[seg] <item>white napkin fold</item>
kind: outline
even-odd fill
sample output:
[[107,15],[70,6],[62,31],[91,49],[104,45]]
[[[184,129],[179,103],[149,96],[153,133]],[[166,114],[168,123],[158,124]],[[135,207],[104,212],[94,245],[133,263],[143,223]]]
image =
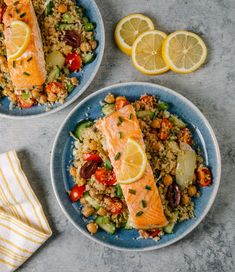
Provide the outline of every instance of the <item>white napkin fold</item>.
[[51,236],[52,232],[38,200],[31,188],[25,175],[21,167],[19,160],[15,151],[10,151],[0,155],[0,271],[3,272],[13,271],[19,267]]

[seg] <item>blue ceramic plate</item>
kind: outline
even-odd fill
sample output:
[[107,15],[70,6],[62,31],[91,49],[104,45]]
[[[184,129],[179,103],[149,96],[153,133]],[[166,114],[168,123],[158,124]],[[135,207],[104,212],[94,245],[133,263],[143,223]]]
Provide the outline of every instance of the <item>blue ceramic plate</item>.
[[[58,201],[63,211],[76,228],[80,230],[83,234],[96,241],[108,247],[124,250],[143,251],[157,249],[171,244],[181,239],[193,230],[207,214],[216,196],[220,181],[221,169],[221,164],[220,153],[217,141],[211,127],[206,119],[196,106],[179,94],[171,90],[161,86],[147,83],[123,83],[104,88],[94,93],[79,103],[75,109],[71,112],[62,125],[55,139],[51,160],[51,175],[54,191]],[[74,140],[69,136],[69,132],[73,130],[78,122],[85,119],[97,119],[102,113],[99,101],[103,101],[105,97],[110,92],[116,96],[119,95],[126,96],[131,102],[137,99],[144,93],[155,95],[164,101],[170,104],[170,111],[176,114],[189,124],[193,132],[194,140],[201,150],[206,164],[211,167],[213,178],[213,185],[203,189],[201,198],[195,199],[195,218],[182,223],[178,223],[173,234],[164,235],[161,240],[157,241],[149,239],[137,239],[139,233],[135,230],[118,230],[115,235],[108,234],[101,230],[92,236],[86,231],[86,224],[81,214],[79,203],[72,204],[70,201],[66,192],[74,185],[68,170],[72,160],[72,150]]]
[[85,66],[81,72],[72,74],[78,77],[80,83],[69,95],[66,99],[64,104],[60,104],[58,103],[53,105],[50,111],[46,111],[47,106],[39,105],[34,106],[28,109],[19,109],[9,110],[9,101],[6,97],[0,100],[0,116],[4,117],[13,118],[29,118],[49,115],[64,108],[76,100],[88,87],[94,78],[100,66],[103,56],[105,44],[105,36],[103,20],[97,5],[94,0],[77,0],[78,5],[84,7],[86,11],[86,15],[90,20],[92,22],[96,23],[96,30],[95,28],[96,35],[96,39],[98,42],[98,46],[95,52],[96,54],[96,59],[91,63]]

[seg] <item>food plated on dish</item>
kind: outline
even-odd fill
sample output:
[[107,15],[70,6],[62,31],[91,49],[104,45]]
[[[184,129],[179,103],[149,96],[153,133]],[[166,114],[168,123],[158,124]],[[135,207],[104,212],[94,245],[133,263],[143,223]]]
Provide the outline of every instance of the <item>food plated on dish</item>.
[[[1,7],[0,26],[1,30],[0,45],[1,50],[0,55],[0,74],[1,78],[0,89],[0,93],[3,104],[1,112],[6,113],[6,103],[11,111],[8,115],[23,115],[19,112],[25,112],[26,115],[31,115],[55,108],[58,108],[77,97],[79,90],[80,94],[90,82],[94,76],[100,63],[103,52],[104,42],[99,40],[103,37],[103,24],[97,7],[93,1],[79,1],[69,0],[63,1],[59,0],[55,1],[37,1],[22,0],[18,1],[1,1]],[[87,9],[85,10],[83,6],[84,2]],[[10,102],[6,102],[6,96]]]
[[179,95],[163,87],[145,83],[129,83],[113,86],[102,90],[86,99],[68,117],[57,136],[53,150],[51,170],[54,189],[60,204],[72,222],[85,234],[109,246],[121,249],[138,250],[144,250],[162,247],[183,237],[189,232],[202,220],[212,203],[218,188],[220,172],[220,161],[218,147],[212,131],[202,115],[191,103]]

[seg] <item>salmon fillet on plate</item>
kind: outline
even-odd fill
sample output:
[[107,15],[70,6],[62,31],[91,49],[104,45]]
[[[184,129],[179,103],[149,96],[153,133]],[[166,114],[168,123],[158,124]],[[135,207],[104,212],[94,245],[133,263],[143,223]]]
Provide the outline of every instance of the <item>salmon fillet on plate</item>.
[[[153,172],[148,161],[142,176],[137,180],[128,184],[120,184],[130,214],[131,222],[134,228],[139,229],[151,229],[164,226],[168,223],[163,211],[161,200],[154,178]],[[123,156],[120,154],[124,154],[129,140],[131,139],[136,142],[145,150],[144,142],[141,130],[134,109],[132,105],[127,105],[121,109],[110,114],[104,118],[99,120],[96,125],[105,138],[107,146],[108,153],[117,178],[117,181],[120,182],[120,173],[122,165]],[[117,159],[117,154],[121,157]]]
[[[46,79],[46,73],[44,56],[41,35],[37,20],[31,0],[5,0],[7,8],[3,18],[5,43],[8,61],[8,66],[11,78],[15,89],[26,89],[35,86],[39,86],[43,85]],[[20,51],[14,56],[13,52],[18,51],[17,42],[22,42],[16,38],[22,39],[25,42]],[[13,37],[13,31],[22,31],[14,35],[14,40],[17,44],[12,43]]]

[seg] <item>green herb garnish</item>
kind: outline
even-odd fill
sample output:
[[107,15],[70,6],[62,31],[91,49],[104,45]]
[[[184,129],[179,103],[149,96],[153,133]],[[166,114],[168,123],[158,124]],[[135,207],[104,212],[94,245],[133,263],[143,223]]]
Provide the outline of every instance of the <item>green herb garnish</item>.
[[114,159],[117,160],[120,158],[121,154],[119,151],[115,156]]
[[129,118],[131,121],[133,116],[131,112]]
[[142,215],[143,213],[143,211],[140,211],[136,213],[137,218],[138,217]]
[[148,185],[146,185],[145,188],[147,190],[151,190],[151,187]]
[[28,76],[30,76],[30,73],[26,72],[24,72],[23,75]]
[[30,62],[33,58],[34,57],[29,57],[31,58],[27,59],[27,62]]
[[130,189],[127,191],[131,194],[136,195],[136,191],[132,189]]
[[2,48],[2,55],[6,56],[6,48]]
[[121,139],[122,137],[122,132],[120,130],[118,133],[118,138]]
[[25,17],[26,16],[26,12],[25,12],[21,14],[20,17],[21,18]]
[[112,170],[112,168],[113,168],[111,163],[109,159],[107,159],[104,161],[104,165],[107,170]]
[[13,68],[16,68],[16,61],[13,61]]
[[142,200],[141,203],[143,208],[146,208],[147,206],[147,202],[144,200]]
[[24,92],[21,96],[23,100],[28,100],[29,98],[29,94],[25,93]]
[[118,118],[118,122],[117,125],[120,126],[121,125],[123,121],[122,117],[119,116]]
[[18,9],[16,9],[16,13],[19,14],[20,12],[20,10]]

